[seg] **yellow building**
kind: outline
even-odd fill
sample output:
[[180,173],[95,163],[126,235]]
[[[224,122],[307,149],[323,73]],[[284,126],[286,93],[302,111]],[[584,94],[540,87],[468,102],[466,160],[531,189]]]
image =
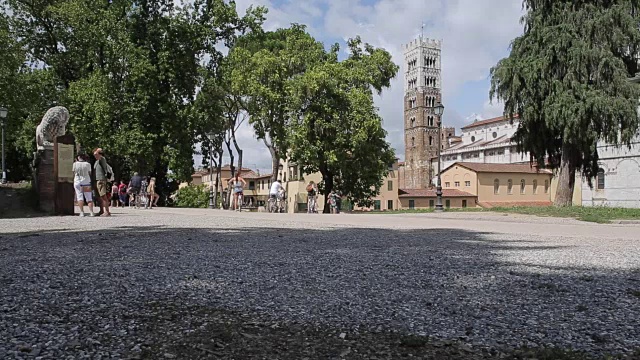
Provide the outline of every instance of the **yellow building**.
[[[421,209],[434,208],[436,203],[437,197],[435,188],[429,189],[401,189],[398,196],[402,209]],[[476,196],[467,192],[455,189],[442,189],[442,203],[444,208],[458,208],[477,207]]]
[[[281,159],[278,172],[278,178],[282,183],[287,195],[287,213],[303,212],[307,212],[307,196],[306,187],[310,180],[318,184],[322,181],[322,175],[318,172],[310,174],[303,173],[301,167],[293,161]],[[324,201],[324,196],[318,193],[317,200],[317,208],[318,212],[322,212]]]
[[443,190],[453,190],[464,191],[477,197],[477,204],[482,207],[511,206],[551,206],[551,190],[552,172],[548,170],[535,168],[528,164],[500,164],[456,162],[442,172],[441,177]]

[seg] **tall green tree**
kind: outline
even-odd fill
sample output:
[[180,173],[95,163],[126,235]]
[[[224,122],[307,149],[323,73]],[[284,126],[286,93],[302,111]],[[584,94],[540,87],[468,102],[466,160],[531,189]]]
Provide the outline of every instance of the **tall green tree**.
[[640,0],[526,0],[522,3],[527,13],[523,16],[524,34],[513,41],[510,55],[491,69],[491,97],[504,101],[506,116],[520,115],[520,125],[514,137],[519,151],[530,152],[532,160],[542,166],[546,164],[556,169],[559,181],[555,204],[561,206],[571,206],[576,170],[590,182],[598,171],[597,141],[604,141],[614,145],[628,144],[637,133],[639,124],[638,103],[640,88],[627,80],[638,71],[637,57],[640,46]]
[[304,25],[293,24],[290,28],[284,28],[271,32],[254,32],[238,39],[229,56],[232,68],[232,87],[246,99],[246,110],[249,114],[249,120],[258,138],[262,140],[270,152],[272,159],[272,182],[276,180],[280,159],[287,157],[289,135],[288,130],[291,123],[289,110],[291,101],[288,90],[292,81],[317,64],[325,60],[326,54],[323,44],[307,33]]
[[265,12],[263,8],[250,9],[246,15],[238,16],[234,3],[221,0],[197,0],[182,7],[175,6],[173,0],[100,0],[51,0],[45,1],[7,0],[12,9],[14,27],[25,46],[33,63],[51,70],[63,86],[63,92],[58,101],[70,109],[71,117],[69,126],[83,147],[90,148],[100,146],[105,149],[117,172],[133,170],[160,177],[159,186],[171,169],[174,178],[182,180],[189,179],[193,169],[192,157],[195,145],[206,131],[216,126],[205,121],[219,121],[217,116],[201,117],[192,110],[198,90],[204,84],[205,68],[214,68],[222,56],[217,46],[221,44],[230,45],[237,34],[250,29],[259,29]]
[[379,193],[382,180],[394,160],[394,153],[389,143],[385,140],[386,132],[373,101],[373,91],[380,92],[390,86],[390,81],[397,74],[398,66],[392,62],[390,54],[383,49],[375,48],[357,38],[349,41],[350,56],[346,60],[339,62],[337,56],[338,47],[334,46],[327,61],[307,71],[293,82],[290,89],[292,122],[290,129],[291,158],[303,167],[305,173],[321,172],[323,179],[322,187],[325,195],[324,211],[328,213],[328,194],[335,189],[341,192],[350,202],[363,206],[371,205],[371,198]]

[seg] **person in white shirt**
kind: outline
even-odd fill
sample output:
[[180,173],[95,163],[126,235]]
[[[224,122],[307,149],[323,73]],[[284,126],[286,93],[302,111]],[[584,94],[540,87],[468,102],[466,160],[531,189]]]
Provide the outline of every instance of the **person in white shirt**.
[[72,169],[74,176],[74,188],[75,190],[77,203],[80,210],[80,216],[85,216],[83,204],[86,199],[90,212],[90,216],[94,216],[91,181],[91,174],[92,168],[88,161],[88,156],[83,154],[77,156],[77,160],[73,165]]
[[282,192],[284,192],[284,188],[283,188],[280,180],[278,180],[272,184],[270,190],[270,197],[277,197]]

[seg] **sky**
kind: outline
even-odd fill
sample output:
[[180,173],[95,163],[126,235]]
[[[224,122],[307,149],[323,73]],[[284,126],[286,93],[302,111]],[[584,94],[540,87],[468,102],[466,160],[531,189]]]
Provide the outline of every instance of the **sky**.
[[[236,0],[238,13],[243,14],[250,5],[265,6],[269,9],[264,27],[267,31],[287,27],[292,23],[306,24],[310,34],[327,46],[337,42],[346,50],[346,39],[360,35],[364,41],[376,47],[383,47],[392,54],[394,62],[400,66],[400,71],[390,87],[375,99],[388,134],[387,139],[396,150],[396,154],[402,161],[404,156],[403,123],[404,59],[401,47],[423,33],[425,37],[442,40],[442,102],[445,107],[443,126],[453,126],[458,129],[475,119],[484,119],[502,115],[503,105],[489,99],[489,73],[492,66],[508,55],[511,41],[522,33],[523,29],[519,19],[523,15],[521,0],[275,0]],[[270,155],[262,142],[257,140],[250,126],[246,124],[240,128],[237,135],[239,144],[243,150],[243,166],[270,173]],[[202,161],[196,156],[196,167]]]

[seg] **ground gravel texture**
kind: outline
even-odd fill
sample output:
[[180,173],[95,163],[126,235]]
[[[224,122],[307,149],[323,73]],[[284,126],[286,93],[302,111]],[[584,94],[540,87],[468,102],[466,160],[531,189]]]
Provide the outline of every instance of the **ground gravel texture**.
[[483,214],[466,220],[463,215],[293,215],[169,209],[137,210],[116,210],[112,218],[72,218],[0,219],[0,359],[174,359],[219,358],[312,359],[321,358],[392,359],[403,357],[450,359],[525,358],[544,348],[554,359],[555,349],[576,350],[566,358],[617,356],[633,358],[640,345],[640,227],[608,225]]

